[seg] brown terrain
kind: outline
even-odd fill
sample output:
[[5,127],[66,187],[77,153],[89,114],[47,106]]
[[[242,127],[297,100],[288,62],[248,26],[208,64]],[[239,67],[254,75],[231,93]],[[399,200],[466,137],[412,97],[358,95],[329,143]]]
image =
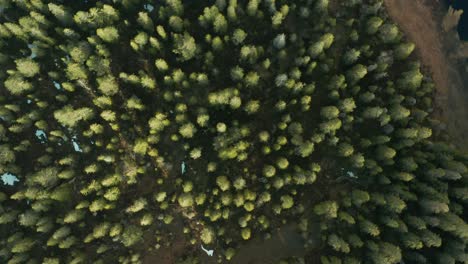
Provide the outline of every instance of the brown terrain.
[[462,60],[459,56],[459,51],[463,49],[462,45],[453,29],[446,33],[441,25],[446,12],[439,0],[385,0],[385,5],[390,16],[405,34],[409,40],[416,45],[416,52],[422,63],[429,70],[436,85],[434,117],[440,120],[446,124],[446,128],[445,132],[451,138],[454,145],[460,149],[464,150],[468,150],[468,75],[462,64]]

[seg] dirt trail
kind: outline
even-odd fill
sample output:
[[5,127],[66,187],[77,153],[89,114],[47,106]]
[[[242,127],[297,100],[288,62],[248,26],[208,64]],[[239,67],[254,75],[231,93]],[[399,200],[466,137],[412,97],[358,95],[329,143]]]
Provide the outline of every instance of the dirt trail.
[[[431,0],[433,5],[431,8],[429,1],[415,0],[385,0],[385,5],[390,16],[400,27],[405,32],[408,39],[417,45],[417,52],[424,66],[428,67],[432,73],[432,77],[436,85],[435,101],[436,105],[435,117],[445,122],[447,126],[447,131],[449,135],[453,140],[454,145],[464,150],[468,150],[468,110],[468,88],[464,82],[462,76],[458,70],[455,62],[449,59],[447,48],[454,45],[449,45],[441,28],[441,19],[440,10],[434,10],[433,7],[442,5],[435,0]],[[435,16],[436,12],[440,13]]]

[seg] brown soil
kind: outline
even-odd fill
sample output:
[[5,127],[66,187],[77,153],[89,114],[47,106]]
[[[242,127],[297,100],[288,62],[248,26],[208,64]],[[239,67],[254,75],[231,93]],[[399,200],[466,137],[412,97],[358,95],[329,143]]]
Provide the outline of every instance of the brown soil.
[[405,33],[409,40],[413,42],[417,47],[417,53],[424,66],[428,67],[431,73],[436,86],[435,101],[435,118],[439,119],[447,125],[446,131],[452,140],[454,145],[459,148],[464,150],[468,149],[468,110],[468,90],[467,83],[460,71],[461,66],[458,61],[450,56],[459,46],[453,32],[445,33],[441,28],[443,16],[445,11],[441,3],[437,0],[385,0],[385,5],[390,16],[400,27]]
[[[280,259],[292,256],[303,256],[305,253],[304,246],[304,240],[296,229],[295,224],[289,224],[272,232],[272,238],[265,240],[259,236],[241,246],[237,251],[235,257],[228,263],[237,264],[272,264],[277,263]],[[172,244],[168,247],[164,247],[157,250],[153,250],[146,252],[142,262],[146,264],[175,264],[177,259],[185,255],[194,256],[198,257],[201,263],[206,264],[216,264],[219,253],[218,249],[216,245],[206,246],[207,248],[215,250],[213,258],[208,256],[200,249],[200,243],[194,246],[190,245],[182,232],[183,225],[180,221],[172,226],[174,236]],[[314,247],[319,244],[318,237],[312,242]],[[318,226],[311,227],[318,231]]]

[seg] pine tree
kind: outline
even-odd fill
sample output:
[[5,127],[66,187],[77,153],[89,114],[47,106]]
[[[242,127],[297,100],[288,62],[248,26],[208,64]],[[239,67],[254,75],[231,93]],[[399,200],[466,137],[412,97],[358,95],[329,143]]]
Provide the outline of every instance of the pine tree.
[[362,53],[358,50],[354,49],[351,49],[345,52],[343,57],[343,61],[345,64],[346,65],[351,65],[355,63],[359,58],[361,54]]
[[273,46],[277,49],[281,49],[285,47],[286,43],[286,38],[285,34],[280,34],[276,36],[273,41]]
[[173,35],[174,41],[174,47],[173,52],[178,55],[180,56],[181,60],[186,61],[192,59],[196,54],[197,47],[195,41],[193,37],[186,33],[183,34],[185,35],[175,34]]
[[378,248],[369,252],[369,256],[371,260],[375,263],[390,264],[395,264],[400,262],[402,258],[402,254],[400,248],[392,244],[385,242],[380,242],[377,246],[378,246]]
[[401,78],[397,82],[399,87],[404,90],[410,90],[414,91],[420,87],[422,82],[423,76],[419,69],[419,67],[414,67],[408,71],[403,73]]
[[326,119],[333,119],[338,117],[339,113],[339,109],[337,107],[333,106],[326,106],[321,109],[321,116]]
[[65,126],[70,127],[74,127],[78,125],[78,122],[84,120],[84,121],[88,120],[92,118],[94,114],[91,108],[82,108],[74,109],[70,106],[65,106],[65,107],[61,109],[56,111],[54,114],[55,119],[59,122]]
[[[465,220],[467,157],[455,149],[433,128],[437,122],[430,115],[435,87],[417,61],[413,63],[414,44],[403,42],[404,35],[385,13],[383,1],[365,0],[342,1],[338,5],[327,0],[301,1],[256,0],[242,1],[235,0],[197,1],[168,0],[151,3],[138,0],[92,1],[50,3],[40,0],[1,1],[0,44],[0,82],[4,88],[0,94],[0,178],[6,182],[10,174],[18,179],[13,185],[4,185],[0,194],[0,263],[141,263],[151,251],[158,254],[172,247],[177,238],[172,231],[179,225],[188,239],[188,253],[175,262],[201,262],[191,254],[198,242],[217,245],[218,262],[232,259],[237,249],[256,235],[269,238],[278,227],[296,219],[306,248],[305,258],[286,258],[283,262],[305,263],[320,260],[324,263],[463,263],[466,259],[467,224]],[[323,250],[309,254],[317,237],[316,226],[322,235]]]
[[31,59],[19,59],[15,61],[16,65],[18,71],[22,76],[30,78],[33,77],[39,73],[40,69],[40,68],[39,64]]
[[269,165],[265,165],[267,166],[264,166],[263,171],[263,175],[266,177],[272,177],[276,174],[276,170],[274,166]]
[[368,72],[366,67],[360,64],[358,64],[354,66],[348,71],[346,76],[347,76],[348,81],[352,84],[354,84],[358,82],[366,76]]
[[184,193],[180,195],[178,199],[178,202],[181,207],[189,207],[193,205],[193,196],[191,194],[187,193]]
[[117,41],[119,38],[119,34],[118,30],[114,27],[107,27],[103,28],[100,28],[96,30],[96,34],[104,41],[109,43],[113,43]]
[[290,209],[294,204],[294,200],[291,196],[287,195],[284,195],[280,197],[281,203],[281,207],[284,209]]
[[15,245],[11,248],[11,252],[14,253],[23,253],[27,252],[32,249],[32,248],[35,244],[35,241],[29,238],[25,238],[15,242]]
[[215,234],[212,228],[206,227],[201,231],[201,235],[200,238],[203,242],[205,244],[212,244],[214,242],[215,238]]
[[139,227],[132,225],[128,225],[130,226],[125,227],[123,232],[120,238],[121,243],[126,247],[130,247],[138,242],[142,239],[143,231]]
[[62,23],[66,25],[71,24],[73,20],[72,14],[67,10],[65,6],[61,5],[57,5],[52,3],[48,3],[48,8],[53,15]]
[[320,203],[315,206],[314,209],[315,214],[320,215],[318,216],[323,216],[326,218],[337,218],[338,209],[339,207],[337,203],[333,201],[327,201]]
[[146,30],[151,32],[154,31],[155,28],[153,20],[150,18],[148,13],[146,12],[139,12],[138,15],[137,21],[141,27],[142,27]]
[[222,14],[218,14],[214,20],[213,22],[214,28],[214,30],[216,33],[223,34],[227,31],[228,27],[228,24],[226,19]]
[[230,182],[226,176],[220,176],[216,178],[216,182],[218,186],[222,191],[226,191],[229,190],[231,184],[230,183]]
[[374,17],[376,16],[372,17],[368,20],[367,21],[367,33],[371,35],[372,35],[378,32],[379,29],[382,25],[384,21],[379,17]]
[[328,245],[332,247],[335,251],[339,252],[348,253],[350,252],[350,247],[348,243],[335,234],[331,234],[330,236],[329,234],[327,241]]
[[395,55],[396,59],[401,60],[408,58],[408,56],[412,53],[415,48],[415,45],[412,43],[405,43],[398,45],[395,50]]
[[32,90],[33,88],[32,84],[19,75],[15,75],[8,77],[4,83],[5,88],[13,95],[20,95],[24,94],[24,93]]
[[249,240],[251,236],[251,232],[250,228],[243,228],[241,231],[241,235],[244,240]]
[[398,38],[400,33],[398,28],[396,25],[388,23],[382,25],[379,30],[380,31],[379,35],[383,42],[386,43],[392,43],[396,42]]
[[197,131],[197,130],[193,124],[189,123],[180,127],[179,132],[184,138],[192,138]]
[[177,16],[171,16],[169,19],[169,25],[173,32],[182,33],[184,29],[184,23],[183,19]]

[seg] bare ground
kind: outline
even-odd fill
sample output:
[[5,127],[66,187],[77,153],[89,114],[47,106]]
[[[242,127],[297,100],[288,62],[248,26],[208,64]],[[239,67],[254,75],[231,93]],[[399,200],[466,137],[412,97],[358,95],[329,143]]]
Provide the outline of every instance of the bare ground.
[[416,51],[418,56],[425,67],[429,69],[436,86],[435,101],[435,110],[434,117],[444,122],[447,127],[446,133],[450,136],[454,145],[460,149],[468,151],[468,86],[467,77],[460,72],[461,66],[456,59],[450,56],[458,46],[455,44],[456,40],[453,33],[445,33],[441,27],[444,10],[438,0],[385,0],[385,5],[390,16],[400,27],[405,33],[409,40],[413,42],[417,47]]

